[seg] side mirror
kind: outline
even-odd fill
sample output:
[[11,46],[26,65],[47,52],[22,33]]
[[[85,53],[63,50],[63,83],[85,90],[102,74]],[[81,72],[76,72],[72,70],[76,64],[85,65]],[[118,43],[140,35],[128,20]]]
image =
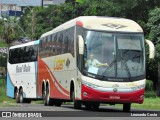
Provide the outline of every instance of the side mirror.
[[82,36],[80,35],[78,35],[79,48],[79,54],[82,55],[84,54],[84,41]]
[[149,58],[153,59],[155,56],[155,48],[153,43],[149,40],[145,39],[145,41],[149,46]]

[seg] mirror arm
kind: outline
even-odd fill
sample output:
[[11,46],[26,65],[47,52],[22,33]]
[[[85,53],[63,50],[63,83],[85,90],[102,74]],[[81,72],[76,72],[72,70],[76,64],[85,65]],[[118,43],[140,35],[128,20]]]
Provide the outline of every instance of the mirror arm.
[[149,46],[149,58],[153,59],[155,56],[155,47],[153,43],[149,40],[145,39],[145,41]]

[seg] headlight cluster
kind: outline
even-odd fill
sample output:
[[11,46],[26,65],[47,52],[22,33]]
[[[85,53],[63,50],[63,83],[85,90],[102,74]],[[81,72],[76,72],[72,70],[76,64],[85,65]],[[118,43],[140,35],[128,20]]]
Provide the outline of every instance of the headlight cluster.
[[145,88],[145,85],[139,85],[141,86],[132,87],[132,90],[135,91],[140,90]]
[[96,88],[100,86],[98,86],[93,84],[85,81],[82,81],[82,85],[83,84],[88,87],[92,88]]

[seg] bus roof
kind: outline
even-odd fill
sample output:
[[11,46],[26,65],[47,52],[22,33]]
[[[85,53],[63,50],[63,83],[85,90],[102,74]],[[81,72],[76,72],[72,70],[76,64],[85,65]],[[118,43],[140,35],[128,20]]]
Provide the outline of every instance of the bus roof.
[[82,16],[78,17],[67,22],[61,25],[50,31],[43,34],[42,34],[41,38],[49,35],[56,32],[61,31],[74,26],[77,25],[90,30],[99,30],[103,31],[120,32],[140,32],[142,33],[143,31],[141,27],[134,21],[129,19],[121,18],[111,17],[95,16]]
[[39,40],[34,40],[36,41],[33,41],[26,43],[18,45],[12,46],[8,49],[12,49],[22,47],[33,45],[39,44]]

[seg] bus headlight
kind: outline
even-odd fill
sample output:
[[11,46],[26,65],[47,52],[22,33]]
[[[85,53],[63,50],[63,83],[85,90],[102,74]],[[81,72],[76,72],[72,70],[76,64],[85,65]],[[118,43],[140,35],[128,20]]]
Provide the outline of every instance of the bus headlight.
[[84,81],[82,81],[82,84],[86,86],[92,88],[96,88],[100,86]]
[[135,91],[140,90],[145,88],[145,85],[139,85],[141,86],[132,87],[132,90]]

